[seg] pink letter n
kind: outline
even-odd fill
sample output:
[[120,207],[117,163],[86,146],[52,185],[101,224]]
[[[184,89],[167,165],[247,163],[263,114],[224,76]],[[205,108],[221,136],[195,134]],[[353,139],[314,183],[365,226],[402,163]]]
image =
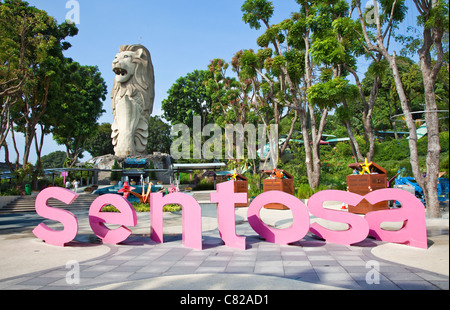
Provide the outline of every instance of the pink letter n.
[[202,217],[201,208],[197,201],[192,196],[181,193],[175,193],[167,195],[163,197],[162,193],[155,193],[150,195],[151,215],[151,239],[158,243],[163,243],[163,207],[168,204],[178,204],[182,206],[182,224],[183,228],[182,237],[184,246],[195,249],[202,250]]

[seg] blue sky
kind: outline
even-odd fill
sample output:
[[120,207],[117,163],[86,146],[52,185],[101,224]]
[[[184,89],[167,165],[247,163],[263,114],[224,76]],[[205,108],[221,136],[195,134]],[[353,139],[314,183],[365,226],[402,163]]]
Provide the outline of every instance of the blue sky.
[[[108,86],[108,95],[103,107],[106,111],[98,122],[113,122],[109,93],[112,88],[114,77],[111,67],[112,60],[121,45],[141,43],[150,50],[155,71],[156,91],[154,115],[161,115],[161,103],[167,96],[167,91],[178,78],[197,69],[206,69],[210,61],[215,58],[222,58],[230,62],[234,54],[241,49],[257,48],[256,40],[263,30],[256,31],[243,22],[241,8],[245,0],[167,0],[163,1],[151,0],[78,0],[80,7],[80,22],[78,35],[68,40],[73,46],[64,54],[81,64],[98,66],[100,71]],[[67,0],[28,0],[29,4],[46,11],[61,23],[72,8],[66,8]],[[277,23],[289,17],[292,12],[298,10],[298,4],[293,0],[272,0],[275,7],[275,14],[271,22]],[[64,147],[57,144],[47,135],[42,156],[57,150],[65,151]],[[415,25],[415,18],[409,14],[406,23]],[[17,137],[22,157],[23,149],[21,137]],[[33,163],[37,160],[33,151],[29,161]],[[363,75],[367,66],[360,66],[359,71]],[[0,154],[0,161],[4,161],[3,150]],[[90,154],[86,154],[84,160],[90,158]],[[410,7],[410,11],[416,10]]]
[[[234,54],[241,49],[256,48],[256,39],[260,32],[253,30],[242,21],[241,6],[244,0],[168,0],[164,1],[148,0],[78,0],[80,7],[79,35],[69,39],[73,46],[65,54],[83,65],[94,65],[98,66],[110,92],[115,74],[111,70],[112,61],[121,44],[142,44],[150,50],[155,69],[156,91],[154,114],[161,114],[161,101],[167,97],[167,91],[178,78],[197,69],[206,69],[210,61],[215,58],[222,58],[230,62]],[[64,20],[70,9],[66,9],[66,0],[29,0],[30,4],[46,11],[60,22]],[[286,19],[298,6],[294,0],[274,0],[277,13],[273,21]],[[100,121],[112,122],[109,95],[104,107],[107,111]]]

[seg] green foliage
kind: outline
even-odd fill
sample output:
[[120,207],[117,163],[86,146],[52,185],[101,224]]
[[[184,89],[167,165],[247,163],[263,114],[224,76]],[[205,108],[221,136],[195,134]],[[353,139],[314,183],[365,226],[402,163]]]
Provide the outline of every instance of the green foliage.
[[98,125],[96,133],[92,137],[87,140],[86,145],[86,150],[94,157],[102,156],[103,155],[114,154],[114,149],[112,144],[111,135],[112,131],[111,124],[107,123],[102,123],[104,124]]
[[[150,180],[156,180],[156,172],[153,171],[149,173],[149,176]],[[150,161],[148,169],[155,169],[154,162],[152,161]]]
[[297,188],[296,197],[300,199],[308,199],[316,193],[320,191],[328,189],[325,185],[318,186],[320,187],[315,190],[312,190],[308,184],[300,184]]
[[[377,141],[375,145],[375,154],[374,161],[376,162],[399,161],[408,159],[410,154],[409,147],[409,143],[407,139],[403,139],[399,140],[392,139],[383,142]],[[417,142],[418,155],[424,158],[427,154],[428,146],[428,137],[426,136]],[[441,149],[441,154],[449,151],[449,132],[443,132],[439,134]]]
[[335,64],[342,63],[345,59],[345,50],[340,44],[338,40],[335,36],[331,36],[326,38],[319,38],[314,40],[312,48],[313,48],[311,55],[315,61],[319,63],[330,64]]
[[14,178],[16,179],[18,184],[22,184],[24,180],[28,179],[31,177],[33,170],[33,168],[31,164],[26,164],[21,168],[17,170],[13,173]]
[[262,20],[267,25],[274,12],[274,7],[272,2],[265,0],[246,0],[244,4],[242,5],[241,10],[244,14],[243,17],[243,21],[247,24],[249,24],[251,28],[258,30],[261,26],[260,21]]
[[445,131],[441,133],[440,132],[439,136],[441,148],[441,153],[449,152],[449,146],[450,148],[449,141],[449,132],[447,131]]
[[[120,181],[122,177],[122,172],[118,171],[112,171],[111,173],[110,180],[113,181]],[[119,165],[119,164],[117,160],[115,160],[113,166],[112,165],[112,170],[118,170],[123,168]]]
[[[133,202],[131,203],[136,212],[150,212],[150,204],[147,203]],[[163,208],[163,212],[177,212],[181,210],[182,208],[180,205],[176,204],[168,204],[170,205],[165,205]],[[119,212],[114,206],[110,205],[103,207],[101,212],[114,212],[118,213]]]
[[9,187],[3,186],[3,181],[2,184],[1,189],[0,196],[19,196],[20,194],[20,190],[17,188]]
[[147,146],[147,153],[152,154],[155,152],[170,153],[170,148],[172,141],[170,133],[172,128],[166,123],[158,116],[151,116],[149,122],[149,126],[148,128],[149,134]]
[[441,152],[440,170],[441,171],[445,171],[447,172],[446,175],[443,176],[448,179],[449,177],[449,151],[447,150],[446,152],[442,153]]
[[106,100],[107,89],[106,84],[96,66],[82,66],[75,62],[68,60],[66,64],[66,74],[64,78],[64,94],[61,98],[59,109],[53,109],[47,113],[47,117],[54,128],[52,131],[55,141],[59,144],[65,145],[67,149],[73,164],[79,155],[84,151],[87,140],[95,135],[98,131],[98,126],[97,121],[103,113],[103,101]]
[[244,175],[248,180],[249,189],[248,190],[248,198],[252,198],[256,197],[262,193],[263,192],[263,188],[261,183],[260,174],[256,173],[245,173]]
[[342,77],[338,77],[333,79],[326,82],[318,83],[314,85],[307,90],[308,99],[314,104],[322,108],[325,107],[334,107],[344,99],[347,98],[352,98],[358,95],[358,90],[355,85],[349,85],[349,81],[342,78]]
[[409,156],[409,145],[408,140],[404,139],[402,140],[392,140],[381,143],[377,141],[375,144],[375,151],[374,162],[382,162],[394,160],[395,161],[401,160]]
[[194,189],[194,190],[198,191],[205,190],[213,190],[214,188],[214,184],[206,179],[201,179],[197,184]]
[[[256,68],[261,68],[261,61],[263,58],[264,52],[259,52],[259,55],[256,55],[253,50],[245,50],[237,53],[234,58],[232,64],[236,70],[240,65],[240,74],[243,79],[255,77],[257,73]],[[262,50],[264,51],[268,49]]]
[[66,153],[61,151],[56,151],[42,157],[41,160],[42,167],[43,169],[52,168],[62,168],[64,167],[64,163],[66,159]]
[[202,116],[202,103],[206,102],[209,107],[211,100],[206,91],[206,82],[210,73],[204,70],[196,70],[193,72],[188,74],[184,77],[180,77],[172,86],[169,90],[167,99],[162,101],[162,109],[164,112],[164,118],[174,125],[179,123],[184,124],[191,128],[193,127],[193,119],[194,115]]
[[427,5],[429,10],[427,16],[422,16],[424,15],[419,16],[418,21],[419,25],[423,26],[429,29],[435,27],[445,29],[449,30],[449,2],[444,0],[439,0],[431,2]]

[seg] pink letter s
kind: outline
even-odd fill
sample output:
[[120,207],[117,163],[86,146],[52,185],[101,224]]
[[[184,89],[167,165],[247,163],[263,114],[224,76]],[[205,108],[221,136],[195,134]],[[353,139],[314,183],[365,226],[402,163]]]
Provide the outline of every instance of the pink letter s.
[[39,224],[33,231],[33,234],[38,238],[43,240],[48,244],[58,246],[62,246],[71,241],[76,237],[78,230],[78,223],[76,217],[71,212],[64,210],[52,207],[48,205],[48,200],[53,198],[68,204],[70,204],[79,196],[72,191],[62,188],[52,187],[44,190],[37,196],[35,203],[35,209],[38,215],[48,219],[61,222],[64,226],[64,230],[60,231],[53,230],[43,223]]
[[350,245],[362,241],[368,236],[369,230],[369,225],[364,219],[358,215],[336,210],[331,210],[323,208],[323,202],[333,200],[350,204],[351,205],[356,205],[364,198],[361,196],[353,193],[335,190],[326,190],[317,193],[308,200],[308,207],[311,213],[312,214],[325,220],[329,220],[335,222],[341,222],[349,224],[349,229],[345,231],[336,231],[325,228],[317,223],[312,223],[310,230],[312,233],[329,242],[346,245]]

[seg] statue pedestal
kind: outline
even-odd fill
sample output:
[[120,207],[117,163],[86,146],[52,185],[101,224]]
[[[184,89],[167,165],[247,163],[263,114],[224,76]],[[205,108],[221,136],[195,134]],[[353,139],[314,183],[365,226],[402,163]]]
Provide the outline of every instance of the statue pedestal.
[[[155,153],[152,155],[144,155],[124,157],[120,157],[113,155],[106,155],[94,158],[88,161],[87,163],[94,165],[94,169],[105,170],[111,170],[116,160],[121,167],[133,168],[133,163],[135,163],[136,171],[144,168],[137,167],[146,162],[148,167],[149,163],[153,162],[154,169],[169,169],[171,161],[170,159],[170,155],[162,153]],[[110,184],[110,171],[99,171],[98,178],[98,185],[105,185]],[[170,184],[170,177],[168,173],[162,172],[156,172],[156,180],[161,181],[165,184]]]

